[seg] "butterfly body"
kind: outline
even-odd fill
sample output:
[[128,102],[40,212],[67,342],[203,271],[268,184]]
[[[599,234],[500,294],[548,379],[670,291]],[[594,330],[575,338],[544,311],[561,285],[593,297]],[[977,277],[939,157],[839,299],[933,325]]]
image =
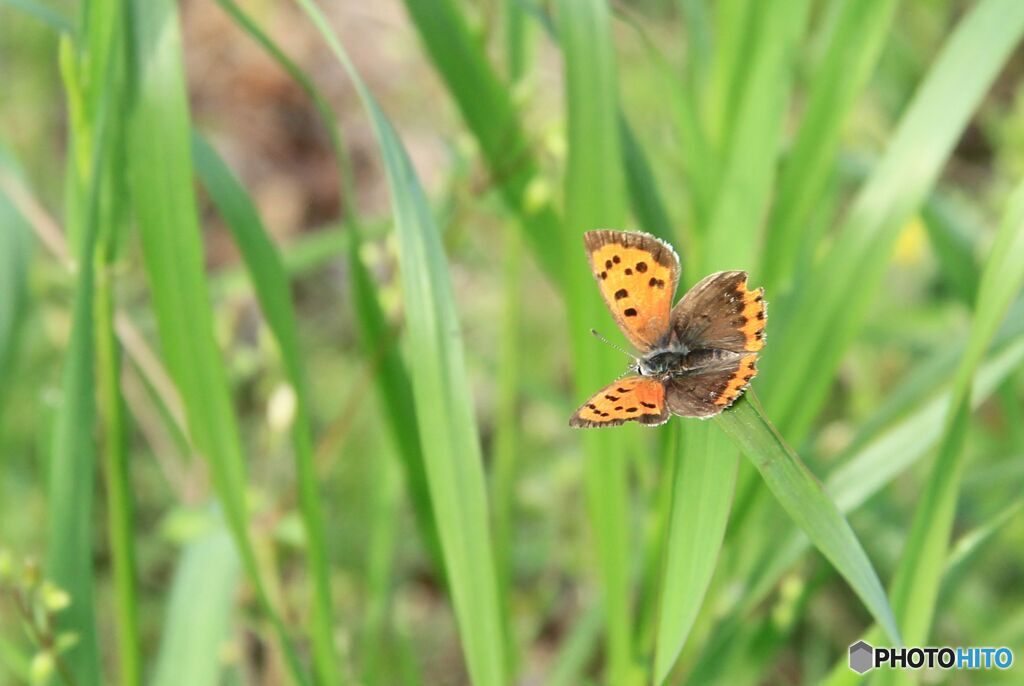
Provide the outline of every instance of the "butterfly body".
[[632,369],[642,376],[665,380],[675,377],[699,375],[708,369],[720,365],[733,359],[737,354],[730,351],[714,349],[695,350],[691,351],[683,345],[680,349],[669,349],[657,350],[639,359]]
[[694,286],[673,308],[672,301],[679,277],[679,259],[670,245],[645,233],[602,230],[587,232],[584,238],[588,256],[603,298],[622,331],[642,353],[626,375],[596,394],[580,407],[570,420],[570,426],[583,428],[618,425],[631,420],[647,425],[662,425],[672,415],[707,418],[718,414],[736,400],[756,374],[757,353],[764,346],[765,306],[762,289],[747,290],[747,272],[733,271],[713,273]]

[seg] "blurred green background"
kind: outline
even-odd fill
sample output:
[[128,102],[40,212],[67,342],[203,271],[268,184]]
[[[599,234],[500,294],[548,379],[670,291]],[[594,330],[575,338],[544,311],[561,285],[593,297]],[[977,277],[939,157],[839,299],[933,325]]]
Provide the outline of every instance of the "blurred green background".
[[[875,644],[941,645],[1024,646],[1024,182],[1024,3],[1013,0],[392,0],[370,3],[345,0],[0,0],[0,683],[137,684],[840,684],[860,680],[846,665],[847,646],[862,637]],[[715,269],[746,269],[770,302],[767,345],[749,396],[718,420],[584,432],[568,429],[569,414],[628,362],[589,337],[591,326],[621,342],[588,272],[580,235],[591,228],[644,230],[672,241],[683,260],[681,291]],[[1005,671],[876,673],[873,682],[1020,683],[1020,666]]]

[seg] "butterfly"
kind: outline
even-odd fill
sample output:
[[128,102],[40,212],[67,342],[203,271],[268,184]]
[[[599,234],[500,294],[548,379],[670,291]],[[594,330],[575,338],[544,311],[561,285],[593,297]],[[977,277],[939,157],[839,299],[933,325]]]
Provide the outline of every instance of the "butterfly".
[[766,305],[762,288],[748,290],[746,271],[724,271],[711,274],[692,287],[673,308],[672,303],[680,274],[679,258],[672,246],[650,234],[597,229],[583,234],[588,259],[604,300],[621,331],[641,353],[625,375],[590,397],[571,417],[569,426],[581,428],[615,426],[631,420],[650,426],[664,424],[671,415],[710,418],[728,407],[740,396],[756,374],[758,354],[765,344]]

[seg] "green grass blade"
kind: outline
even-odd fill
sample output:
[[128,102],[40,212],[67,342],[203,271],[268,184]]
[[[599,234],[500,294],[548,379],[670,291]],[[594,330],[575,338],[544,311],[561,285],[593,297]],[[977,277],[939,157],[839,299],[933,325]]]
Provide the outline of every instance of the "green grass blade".
[[687,45],[686,79],[688,87],[696,91],[703,92],[713,59],[713,38],[710,18],[706,0],[677,0],[677,5],[684,27]]
[[[584,230],[606,227],[620,227],[626,215],[626,186],[621,167],[617,87],[608,8],[601,0],[574,1],[564,0],[557,3],[559,32],[565,61],[569,152],[565,182],[566,228],[561,248],[567,256],[579,255],[568,262],[564,277],[576,387],[583,396],[614,378],[611,353],[606,346],[597,346],[587,333],[598,322],[608,322],[583,253],[581,235]],[[632,624],[630,602],[630,566],[628,477],[625,432],[588,432],[581,435],[585,450],[584,474],[588,514],[595,544],[606,621],[605,678],[609,683],[632,684],[636,678],[632,658]]]
[[[738,106],[746,66],[745,59],[753,42],[752,37],[756,29],[753,15],[757,12],[757,4],[763,5],[768,3],[752,3],[747,0],[724,0],[714,4],[712,19],[712,31],[714,46],[707,91],[701,94],[703,120],[707,123],[708,137],[720,154],[726,147]],[[716,164],[709,159],[708,164]]]
[[[521,448],[520,391],[524,346],[521,331],[523,309],[521,288],[524,253],[522,237],[510,227],[505,231],[503,257],[504,265],[503,280],[504,300],[501,313],[496,416],[494,434],[492,492],[494,516],[494,538],[499,580],[499,596],[506,619],[505,626],[511,631],[510,616],[515,576],[513,546],[517,510],[515,498]],[[517,661],[517,650],[513,636],[506,636],[506,643],[510,664],[515,665]]]
[[[842,512],[849,515],[924,456],[940,439],[942,420],[949,408],[950,394],[947,390],[936,398],[923,397],[897,422],[855,443],[851,450],[836,460],[838,466],[832,469],[824,481],[826,490]],[[757,561],[757,570],[749,576],[745,591],[735,604],[739,613],[749,612],[761,602],[784,574],[807,548],[808,540],[798,532],[792,532],[780,537],[777,531],[782,524],[761,508],[751,519],[764,521],[764,526],[746,536],[747,541],[774,531],[772,539],[762,541],[752,558]],[[972,401],[975,408],[991,396],[1001,382],[1024,362],[1024,336],[1019,332],[1000,346],[979,370],[972,393]]]
[[295,391],[296,411],[291,427],[301,513],[306,536],[309,574],[311,578],[312,595],[310,599],[314,661],[319,680],[327,684],[339,683],[341,678],[338,658],[333,643],[333,603],[330,585],[329,553],[326,539],[319,481],[315,468],[309,402],[308,380],[298,339],[298,326],[290,295],[290,285],[277,249],[269,237],[249,196],[217,153],[200,135],[193,134],[191,142],[196,171],[232,233],[248,270],[266,321],[278,345],[289,382]]
[[856,536],[841,512],[819,482],[766,419],[753,394],[748,391],[730,410],[721,414],[716,420],[754,464],[777,500],[818,549],[846,580],[871,614],[886,631],[889,638],[896,644],[902,643],[893,612],[876,573]]
[[360,642],[361,649],[359,653],[363,678],[367,684],[381,684],[388,683],[386,679],[396,671],[389,657],[386,643],[389,613],[392,607],[395,561],[398,543],[401,505],[401,476],[392,456],[385,451],[372,467],[374,475],[370,524],[371,529],[365,568],[366,584],[368,592],[365,626]]
[[[1024,508],[1024,501],[1018,499],[1002,509],[981,525],[961,536],[951,550],[942,568],[940,578],[940,601],[960,588],[959,583],[982,548],[989,544],[1007,523],[1017,517]],[[853,686],[862,682],[861,678],[849,668],[845,653],[834,665],[824,683],[828,686]],[[875,645],[881,642],[881,632],[874,626],[861,637],[870,644]],[[879,672],[879,680],[890,680],[893,671]],[[992,644],[997,642],[981,638],[978,643]],[[1001,632],[997,632],[993,635],[1006,635]]]
[[444,576],[445,566],[427,475],[421,438],[417,422],[413,420],[417,414],[409,372],[399,348],[399,336],[388,323],[377,295],[377,284],[367,269],[359,252],[360,241],[350,232],[347,243],[352,305],[359,323],[359,339],[366,359],[377,361],[376,385],[383,411],[388,420],[405,472],[405,481],[416,517],[416,523],[428,554],[437,573]]
[[738,460],[727,436],[713,423],[690,422],[685,426],[682,450],[676,450],[671,513],[665,546],[665,558],[661,578],[660,602],[655,653],[653,683],[660,684],[665,682],[692,628],[711,580],[722,544],[735,486]]
[[750,3],[744,41],[732,79],[727,129],[720,155],[720,171],[716,194],[707,225],[701,228],[707,238],[701,256],[705,272],[723,269],[755,269],[761,227],[766,213],[775,174],[784,117],[788,103],[794,56],[798,41],[803,36],[810,0],[791,0],[787,2],[768,2]]
[[173,579],[159,647],[151,682],[155,686],[215,686],[222,683],[224,645],[227,640],[234,610],[234,600],[240,580],[240,561],[231,537],[218,516],[211,521],[209,528],[187,544],[182,553]]
[[1024,509],[1024,498],[1019,496],[989,518],[984,523],[961,535],[951,547],[945,565],[938,596],[940,604],[956,592],[968,575],[968,569],[972,563],[1002,530],[1004,526],[1018,517]]
[[[346,226],[343,232],[318,232],[309,238],[310,258],[302,257],[301,262],[310,266],[329,260],[347,252],[354,309],[360,322],[359,336],[366,358],[376,361],[377,373],[375,377],[384,410],[399,449],[418,527],[435,570],[444,573],[439,541],[430,502],[418,432],[415,422],[408,421],[415,413],[408,376],[397,345],[397,338],[387,325],[376,296],[376,287],[359,254],[360,240],[365,229],[357,211],[351,161],[341,136],[336,117],[326,99],[305,72],[232,0],[218,0],[219,4],[295,80],[311,99],[329,135],[338,166]],[[296,253],[285,253],[285,268],[292,274],[300,260],[295,259]]]
[[583,614],[577,618],[554,659],[552,667],[544,682],[545,686],[574,686],[586,682],[585,675],[587,663],[592,660],[598,644],[604,618],[601,606],[595,604],[585,610]]
[[97,346],[99,383],[104,429],[104,473],[106,486],[108,526],[116,599],[115,607],[117,620],[118,682],[127,686],[142,684],[142,656],[139,620],[134,492],[131,480],[129,414],[121,389],[121,371],[122,351],[117,341],[114,325],[115,313],[112,266],[107,262],[97,276],[97,289],[94,313],[97,332]]
[[[92,309],[95,284],[94,252],[98,233],[98,183],[93,183],[88,198],[90,210],[85,223],[72,306],[72,330],[61,378],[62,400],[54,429],[49,468],[47,576],[71,596],[71,606],[58,617],[58,631],[75,633],[78,638],[77,643],[63,655],[77,683],[86,686],[101,683],[99,649],[96,620],[92,522],[94,510],[96,467],[96,450],[93,441],[81,439],[93,435],[96,422],[94,363],[95,335]],[[99,158],[97,154],[92,177],[95,182]]]
[[897,6],[897,0],[880,0],[873,2],[843,0],[824,55],[813,77],[806,107],[797,136],[783,166],[776,191],[776,200],[771,214],[761,262],[764,285],[769,292],[774,291],[791,272],[800,253],[805,229],[823,192],[836,161],[842,126],[854,101],[866,84],[879,58]]
[[102,98],[94,97],[93,111],[105,107],[109,112],[109,128],[115,132],[100,170],[99,229],[95,258],[97,272],[94,305],[98,383],[103,431],[103,474],[106,486],[107,524],[113,581],[116,624],[117,681],[126,686],[142,684],[142,655],[139,607],[138,569],[135,543],[136,529],[135,491],[133,487],[130,454],[131,437],[128,408],[122,392],[121,366],[123,357],[116,331],[115,263],[126,227],[125,129],[128,103],[125,76],[125,12],[120,0],[103,2],[95,0],[82,6],[86,17],[83,23],[88,45],[86,52],[92,75],[86,80],[100,90]]
[[[901,420],[854,443],[825,480],[825,488],[844,515],[853,512],[928,452],[937,442],[940,436],[943,416],[949,411],[949,390],[935,399],[927,395],[934,389],[930,386],[919,394],[916,406],[912,403]],[[734,642],[732,636],[747,621],[746,616],[760,605],[783,576],[807,549],[809,541],[802,533],[794,531],[779,536],[780,527],[787,525],[777,515],[762,508],[749,518],[754,521],[764,520],[758,530],[739,533],[740,540],[759,540],[758,549],[748,556],[755,562],[749,574],[740,574],[746,580],[744,592],[727,612],[726,625],[733,629],[719,631],[714,639],[716,647],[703,652],[695,673],[711,667],[722,644]],[[972,404],[976,407],[992,395],[1006,377],[1019,367],[1024,357],[1024,309],[1018,305],[1001,335],[996,347],[977,375],[972,392]],[[954,346],[943,371],[936,372],[939,380],[948,383],[960,351]]]
[[[492,491],[494,506],[494,537],[499,585],[499,597],[504,617],[506,652],[510,674],[517,674],[520,658],[512,619],[513,591],[515,583],[514,524],[517,515],[516,488],[518,481],[518,457],[521,446],[520,404],[520,375],[523,368],[523,338],[520,330],[522,317],[522,282],[524,249],[522,237],[509,228],[504,234],[503,302],[501,316],[497,413],[494,435]],[[509,83],[514,85],[522,79],[531,63],[535,33],[524,8],[518,0],[504,0],[505,42],[506,67]]]
[[[96,291],[96,253],[102,222],[110,218],[101,214],[106,180],[102,172],[109,157],[111,90],[109,80],[112,71],[105,68],[102,80],[90,83],[83,91],[80,71],[87,58],[68,38],[60,43],[60,63],[73,123],[70,147],[76,152],[68,157],[67,195],[82,213],[74,217],[68,233],[81,239],[75,242],[77,273],[72,305],[72,330],[62,374],[62,401],[54,427],[49,466],[48,532],[46,569],[48,577],[71,596],[71,608],[57,617],[57,631],[75,634],[78,640],[62,657],[75,681],[86,686],[102,682],[95,594],[92,523],[95,505],[96,449],[94,442],[81,437],[93,435],[97,420],[95,385],[96,329],[93,310]],[[76,117],[90,97],[94,107],[87,117]]]
[[15,642],[0,634],[0,664],[4,669],[0,670],[0,677],[16,679],[22,683],[30,683],[31,679],[30,668],[30,659]]
[[131,3],[132,31],[130,57],[133,104],[129,157],[133,199],[161,342],[168,369],[181,395],[193,443],[208,462],[213,484],[259,603],[272,622],[292,680],[305,681],[305,674],[278,612],[271,603],[248,530],[245,464],[235,416],[232,410],[226,375],[214,337],[211,305],[204,274],[189,142],[189,121],[176,8],[169,0],[135,0]]
[[619,116],[625,180],[632,210],[640,229],[669,241],[673,241],[677,234],[673,228],[659,190],[657,182],[643,148],[624,115]]
[[558,284],[562,273],[560,244],[552,238],[560,233],[560,221],[549,201],[534,207],[527,197],[532,182],[539,177],[539,167],[527,138],[520,125],[510,91],[489,62],[478,38],[472,34],[462,13],[452,0],[405,0],[405,5],[434,65],[447,86],[469,128],[478,142],[493,181],[498,187],[507,206],[519,219],[537,259],[545,271]]
[[530,64],[533,51],[533,34],[526,9],[520,0],[504,0],[503,5],[504,20],[505,58],[505,66],[510,84],[514,84],[522,79]]
[[958,367],[951,391],[951,401],[937,457],[917,508],[893,584],[892,598],[905,635],[910,645],[922,645],[927,643],[956,510],[957,499],[964,468],[964,446],[970,415],[970,389],[977,369],[1010,304],[1024,284],[1024,183],[1011,197],[1003,220],[982,273],[967,349]]
[[[8,378],[7,370],[14,357],[19,329],[27,300],[28,266],[32,253],[29,226],[8,197],[4,189],[4,182],[0,178],[0,378]],[[0,410],[3,406],[5,387],[0,389]],[[12,173],[0,165],[0,177]]]
[[966,304],[974,304],[980,271],[975,254],[974,237],[978,228],[960,215],[962,214],[951,200],[939,197],[933,199],[925,206],[922,216],[932,249],[940,265],[944,279],[959,298]]
[[420,184],[400,140],[317,7],[310,0],[298,0],[354,83],[370,116],[384,162],[396,225],[409,339],[416,341],[417,359],[411,375],[430,488],[464,652],[473,683],[499,685],[507,682],[503,629],[488,522],[487,492],[452,289],[439,235]]
[[1011,0],[982,0],[962,19],[944,46],[894,133],[886,154],[856,198],[836,240],[820,264],[798,286],[791,302],[784,304],[789,317],[785,327],[777,327],[769,353],[763,357],[762,384],[766,404],[786,435],[797,441],[802,439],[820,408],[840,359],[866,316],[867,309],[881,287],[890,251],[902,224],[921,205],[972,114],[1024,32],[1024,4]]

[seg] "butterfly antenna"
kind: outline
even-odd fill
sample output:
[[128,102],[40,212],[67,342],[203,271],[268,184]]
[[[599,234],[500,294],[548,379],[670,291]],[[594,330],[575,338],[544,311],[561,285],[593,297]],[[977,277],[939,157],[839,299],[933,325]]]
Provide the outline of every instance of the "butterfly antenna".
[[597,331],[595,329],[591,329],[591,333],[598,339],[613,349],[629,357],[639,364],[639,358],[626,350],[610,341]]

